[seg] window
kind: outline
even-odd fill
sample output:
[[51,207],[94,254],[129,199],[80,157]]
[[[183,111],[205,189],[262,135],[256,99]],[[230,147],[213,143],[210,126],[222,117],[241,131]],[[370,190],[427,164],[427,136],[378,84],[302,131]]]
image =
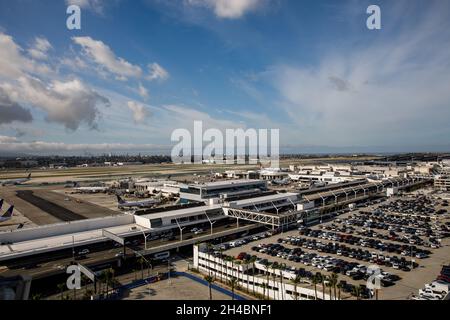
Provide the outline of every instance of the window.
[[150,221],[152,229],[153,228],[160,227],[164,224],[162,224],[162,219],[160,218],[156,219],[151,219]]

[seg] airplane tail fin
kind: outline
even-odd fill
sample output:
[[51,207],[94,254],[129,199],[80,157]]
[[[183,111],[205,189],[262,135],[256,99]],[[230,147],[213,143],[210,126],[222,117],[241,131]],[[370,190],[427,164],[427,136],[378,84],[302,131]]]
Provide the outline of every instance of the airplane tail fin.
[[2,199],[0,199],[0,211],[2,207],[3,206],[4,200]]
[[8,218],[12,217],[14,208],[14,206],[12,206],[3,214],[2,218]]
[[27,179],[31,179],[32,172],[31,174],[30,172],[27,178]]
[[115,195],[117,196],[117,199],[119,204],[123,204],[124,202],[124,201],[119,195]]

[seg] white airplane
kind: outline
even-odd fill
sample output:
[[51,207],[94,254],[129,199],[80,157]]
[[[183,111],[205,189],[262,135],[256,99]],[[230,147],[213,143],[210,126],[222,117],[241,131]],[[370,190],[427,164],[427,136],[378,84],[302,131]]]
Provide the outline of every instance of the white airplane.
[[140,201],[131,201],[131,202],[123,200],[118,194],[117,196],[118,203],[118,207],[119,209],[132,208],[148,208],[160,203],[160,199],[152,199]]
[[20,185],[30,180],[31,180],[31,173],[30,173],[27,178],[14,179],[8,180],[1,180],[0,183],[2,186],[13,185]]
[[0,223],[5,222],[11,219],[13,215],[14,206],[12,206],[1,216],[0,217]]
[[79,188],[78,183],[75,182],[74,185],[74,190],[78,192],[85,193],[99,193],[108,191],[110,189],[107,187],[80,187]]

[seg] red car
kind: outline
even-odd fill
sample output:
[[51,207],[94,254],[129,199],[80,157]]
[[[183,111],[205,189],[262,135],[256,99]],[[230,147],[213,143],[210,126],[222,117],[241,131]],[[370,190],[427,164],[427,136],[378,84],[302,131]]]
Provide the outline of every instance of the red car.
[[245,252],[241,252],[236,258],[236,259],[241,260],[243,260],[245,258],[246,254]]

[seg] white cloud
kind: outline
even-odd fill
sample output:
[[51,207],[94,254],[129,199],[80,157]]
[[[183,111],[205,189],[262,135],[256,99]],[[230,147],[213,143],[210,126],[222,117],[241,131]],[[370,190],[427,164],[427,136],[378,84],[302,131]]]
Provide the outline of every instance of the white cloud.
[[28,49],[29,54],[34,58],[40,60],[47,60],[47,54],[50,49],[52,49],[52,45],[50,43],[46,38],[40,37],[36,37],[34,43],[32,47]]
[[50,68],[45,64],[39,64],[23,56],[23,49],[15,43],[12,37],[0,32],[0,77],[14,79],[18,77],[22,76],[27,73],[40,74],[47,74],[51,73]]
[[33,118],[30,111],[11,99],[7,91],[3,90],[0,86],[0,125],[3,124],[11,123],[16,121],[21,122],[32,122]]
[[144,100],[148,100],[149,98],[149,93],[147,89],[140,83],[139,84],[138,89],[138,93]]
[[90,37],[73,37],[72,40],[83,48],[85,54],[92,60],[101,67],[114,74],[118,80],[125,80],[130,77],[135,78],[140,78],[142,74],[142,69],[138,66],[134,65],[122,58],[116,56],[114,52],[105,44],[101,41],[95,40]]
[[109,106],[109,100],[88,87],[78,79],[63,81],[54,80],[47,84],[37,78],[27,77],[20,77],[16,85],[4,84],[2,88],[12,97],[16,100],[25,102],[39,108],[47,113],[47,120],[51,122],[55,122],[63,124],[68,130],[76,130],[83,123],[87,124],[90,128],[95,128],[99,115],[98,106]]
[[17,143],[18,141],[19,140],[15,137],[5,136],[0,135],[0,145],[5,144]]
[[219,118],[212,115],[206,112],[191,108],[191,107],[176,105],[165,105],[163,108],[164,115],[162,122],[163,122],[163,126],[167,126],[172,129],[181,128],[192,129],[194,121],[202,121],[205,128],[213,128],[221,130],[224,133],[226,129],[242,128],[243,125],[234,120],[228,120]]
[[76,144],[78,143],[71,144],[59,142],[34,141],[28,142],[20,141],[17,137],[0,136],[0,152],[24,152],[36,154],[67,153],[78,153],[87,151],[96,152],[121,151],[137,150],[142,151],[156,149],[165,149],[169,150],[168,146],[157,145],[153,144],[139,144],[109,143],[87,144]]
[[241,18],[247,13],[252,11],[258,8],[258,6],[262,4],[263,0],[187,0],[187,4],[195,6],[203,6],[213,10],[216,16],[221,18],[234,19]]
[[133,116],[134,122],[137,124],[143,124],[150,115],[150,111],[149,113],[148,107],[143,104],[133,101],[129,101],[127,104],[129,109],[133,112]]
[[80,8],[89,10],[100,14],[103,13],[104,9],[105,6],[107,1],[103,0],[66,0],[66,4],[69,6],[70,5],[78,5]]
[[149,70],[149,74],[147,77],[147,79],[151,81],[154,80],[161,80],[163,81],[168,79],[170,75],[169,74],[164,68],[157,63],[153,63],[148,65]]
[[[95,128],[99,114],[98,106],[105,106],[109,105],[108,99],[100,95],[78,79],[60,80],[58,74],[51,72],[47,64],[27,58],[24,54],[24,50],[17,45],[11,36],[0,33],[0,81],[0,88],[3,102],[2,113],[7,123],[18,120],[30,122],[32,118],[30,112],[20,105],[27,105],[36,107],[46,112],[46,120],[63,124],[67,129],[76,130],[82,123],[86,124],[91,128]],[[50,43],[44,38],[36,38],[33,47],[36,51],[43,52],[48,51],[51,47]]]
[[442,27],[449,18],[448,10],[440,10],[441,14],[432,15],[430,11],[421,19],[422,23],[410,28],[404,29],[395,36],[391,34],[387,39],[382,32],[377,41],[366,47],[357,46],[341,51],[337,49],[322,58],[321,63],[315,68],[292,65],[277,66],[267,73],[267,77],[278,91],[282,99],[280,105],[288,114],[298,128],[298,133],[295,137],[298,143],[304,143],[344,145],[384,145],[405,143],[416,144],[426,144],[432,139],[440,139],[449,134],[448,128],[450,92],[448,85],[450,81],[450,29]]

